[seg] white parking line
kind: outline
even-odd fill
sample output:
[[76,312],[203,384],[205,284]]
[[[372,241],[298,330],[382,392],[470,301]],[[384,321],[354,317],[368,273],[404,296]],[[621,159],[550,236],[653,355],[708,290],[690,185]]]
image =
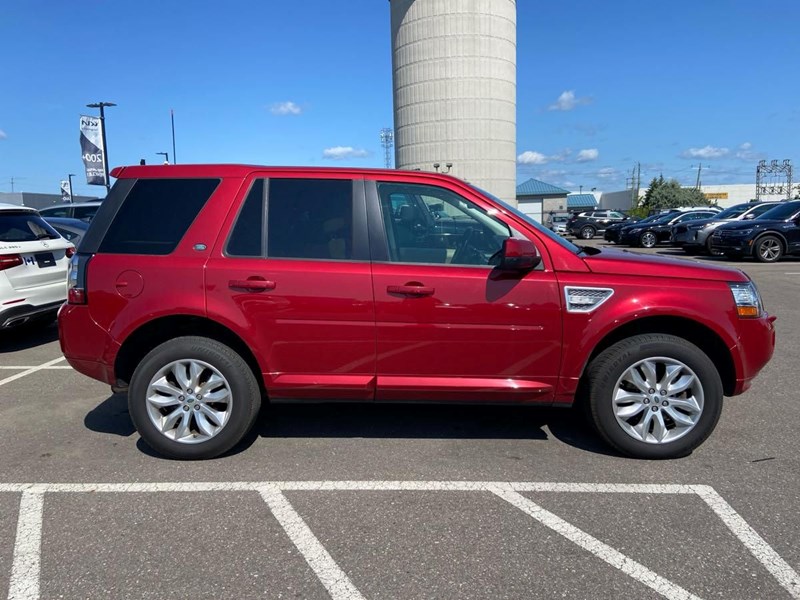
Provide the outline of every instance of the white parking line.
[[8,598],[34,600],[39,597],[43,503],[45,493],[209,492],[252,491],[259,493],[286,533],[332,597],[337,600],[361,600],[363,596],[333,559],[282,492],[289,491],[449,491],[492,493],[600,559],[667,598],[691,599],[696,596],[526,498],[520,492],[679,494],[697,494],[752,554],[793,598],[800,599],[800,576],[712,487],[700,485],[617,484],[532,482],[393,481],[268,481],[264,482],[222,482],[83,484],[0,484],[0,492],[22,493]]
[[31,367],[22,372],[6,378],[0,380],[0,386],[1,386],[21,378],[52,366],[59,362],[65,360],[65,357],[61,357],[53,360],[38,366]]
[[58,370],[60,369],[65,370],[72,369],[72,367],[68,365],[58,365],[54,366],[45,367],[27,366],[0,366],[0,370],[25,370],[29,369],[50,370]]
[[8,600],[35,600],[39,598],[40,586],[41,539],[42,531],[44,493],[35,491],[25,491],[21,496],[11,575],[9,585]]

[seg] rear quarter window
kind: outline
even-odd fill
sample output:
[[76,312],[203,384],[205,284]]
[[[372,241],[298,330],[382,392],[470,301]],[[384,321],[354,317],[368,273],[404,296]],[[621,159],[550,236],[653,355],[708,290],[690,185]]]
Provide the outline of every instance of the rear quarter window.
[[219,179],[193,179],[139,179],[132,187],[111,223],[98,250],[103,253],[165,255],[172,253],[219,184]]
[[50,239],[59,239],[60,235],[38,215],[28,212],[15,213],[13,212],[2,212],[0,215],[0,242],[26,242]]

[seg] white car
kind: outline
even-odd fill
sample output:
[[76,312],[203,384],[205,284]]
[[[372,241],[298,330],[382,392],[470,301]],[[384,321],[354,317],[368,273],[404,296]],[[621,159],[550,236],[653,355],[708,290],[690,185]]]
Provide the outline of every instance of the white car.
[[54,319],[67,294],[67,271],[69,262],[76,248],[46,223],[35,209],[16,205],[0,203],[0,331],[29,322]]

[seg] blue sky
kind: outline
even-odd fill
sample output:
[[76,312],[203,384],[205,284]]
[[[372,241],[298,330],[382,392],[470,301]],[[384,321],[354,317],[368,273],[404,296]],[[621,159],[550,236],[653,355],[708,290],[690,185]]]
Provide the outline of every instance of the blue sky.
[[[75,193],[97,195],[103,188],[85,185],[78,141],[78,115],[97,113],[84,104],[103,100],[119,104],[106,111],[110,165],[160,162],[157,152],[171,152],[170,109],[175,111],[178,162],[384,166],[378,130],[392,126],[391,61],[389,7],[387,0],[230,1],[225,2],[6,0],[0,4],[0,191],[25,191],[58,193],[59,181],[74,172]],[[693,184],[701,163],[703,183],[753,183],[758,159],[792,159],[800,180],[800,1],[732,0],[650,2],[609,0],[605,2],[521,0],[518,4],[518,181],[533,177],[572,189],[622,190],[635,163],[641,163],[643,184],[659,174]]]

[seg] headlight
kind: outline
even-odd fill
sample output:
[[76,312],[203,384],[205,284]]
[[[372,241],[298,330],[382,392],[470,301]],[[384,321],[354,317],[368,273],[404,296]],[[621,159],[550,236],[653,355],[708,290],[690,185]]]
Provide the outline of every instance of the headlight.
[[757,318],[762,316],[764,312],[763,305],[759,292],[754,282],[750,281],[746,283],[729,283],[736,307],[738,316],[745,318]]

